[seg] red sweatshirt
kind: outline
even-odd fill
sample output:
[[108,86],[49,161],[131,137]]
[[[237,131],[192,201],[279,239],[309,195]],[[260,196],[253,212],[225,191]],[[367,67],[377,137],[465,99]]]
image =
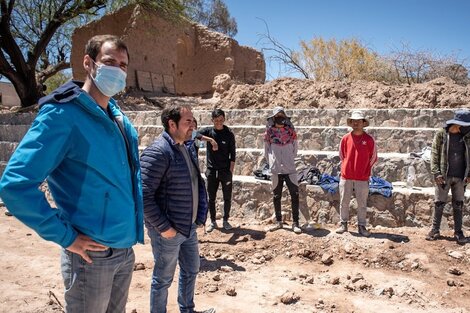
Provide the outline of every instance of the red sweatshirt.
[[377,162],[377,153],[374,139],[368,134],[364,132],[361,136],[353,135],[351,131],[341,139],[340,148],[341,170],[341,177],[345,179],[352,180],[369,181],[372,166]]

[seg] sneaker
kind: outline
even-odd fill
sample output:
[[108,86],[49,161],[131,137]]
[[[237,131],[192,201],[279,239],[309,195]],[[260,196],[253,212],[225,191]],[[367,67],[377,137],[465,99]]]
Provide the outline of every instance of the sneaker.
[[433,241],[438,239],[440,238],[440,234],[439,230],[432,229],[428,234],[425,239],[429,241]]
[[223,228],[226,230],[231,230],[233,228],[231,224],[227,221],[223,221]]
[[371,235],[369,231],[367,230],[365,226],[359,225],[358,228],[358,232],[361,236],[368,237]]
[[213,231],[213,230],[217,228],[217,224],[214,220],[214,222],[211,222],[206,229],[206,230],[208,233]]
[[200,311],[192,311],[195,313],[216,313],[216,310],[213,308],[211,308],[206,310]]
[[335,231],[337,234],[342,234],[349,231],[348,230],[347,222],[341,222],[341,226]]
[[466,244],[467,240],[464,234],[463,235],[463,231],[459,231],[459,232],[454,233],[454,237],[459,245],[463,245]]
[[280,229],[284,228],[283,227],[283,223],[279,221],[277,222],[267,230],[272,231],[274,231]]
[[300,228],[298,223],[293,223],[292,225],[292,229],[294,233],[299,234],[302,232],[301,228]]

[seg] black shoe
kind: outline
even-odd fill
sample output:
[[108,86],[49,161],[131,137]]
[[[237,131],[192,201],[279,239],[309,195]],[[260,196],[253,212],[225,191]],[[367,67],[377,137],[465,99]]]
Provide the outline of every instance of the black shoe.
[[463,245],[466,244],[467,240],[465,236],[462,231],[460,231],[455,233],[454,232],[454,237],[459,245]]
[[439,230],[433,229],[428,233],[428,234],[425,239],[429,241],[431,241],[438,240],[440,238],[440,234]]
[[371,235],[370,233],[365,226],[361,225],[359,225],[358,228],[358,232],[361,236],[368,237]]

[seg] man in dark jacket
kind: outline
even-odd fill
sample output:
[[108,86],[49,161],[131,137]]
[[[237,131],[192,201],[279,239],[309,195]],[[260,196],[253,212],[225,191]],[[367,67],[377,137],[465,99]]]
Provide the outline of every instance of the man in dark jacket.
[[[209,198],[209,209],[211,221],[210,225],[207,227],[207,231],[210,232],[217,228],[216,217],[216,195],[220,183],[222,188],[224,204],[223,228],[229,231],[232,227],[228,221],[230,216],[232,192],[232,186],[233,172],[235,163],[236,151],[236,144],[233,132],[224,124],[225,120],[225,112],[221,109],[215,109],[212,113],[212,118],[213,126],[205,128],[199,131],[199,135],[205,136],[211,138],[207,143],[206,155],[207,159],[207,169],[206,173],[207,181],[207,186]],[[217,142],[215,147],[213,141]]]
[[435,190],[435,204],[431,230],[426,238],[428,240],[437,240],[440,236],[440,226],[444,208],[447,198],[449,190],[451,190],[452,196],[452,203],[454,222],[454,236],[458,244],[466,244],[466,239],[462,230],[463,206],[465,186],[470,180],[470,135],[468,132],[470,124],[470,110],[457,110],[453,119],[447,121],[445,127],[440,129],[436,134],[433,141],[431,159],[431,171],[434,176],[436,185]]
[[[196,229],[198,225],[204,225],[207,215],[207,206],[206,191],[199,169],[194,145],[185,144],[191,137],[194,126],[193,115],[189,106],[178,106],[164,109],[161,116],[164,132],[141,154],[141,165],[145,222],[152,245],[155,263],[152,279],[150,297],[150,307],[152,313],[166,313],[168,290],[172,282],[178,261],[180,268],[178,295],[179,312],[194,313],[194,293],[196,277],[198,273],[200,264]],[[204,312],[215,312],[211,309]]]

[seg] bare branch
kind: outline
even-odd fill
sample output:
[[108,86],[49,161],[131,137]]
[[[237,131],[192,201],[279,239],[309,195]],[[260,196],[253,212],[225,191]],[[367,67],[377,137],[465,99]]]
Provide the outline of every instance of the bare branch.
[[264,34],[259,34],[260,39],[257,41],[263,43],[262,52],[270,51],[273,54],[269,56],[269,60],[273,60],[290,69],[303,75],[306,79],[310,78],[308,73],[297,61],[295,57],[295,51],[284,45],[274,38],[270,33],[269,28],[266,21],[260,18],[257,19],[261,20],[265,25],[266,31]]

